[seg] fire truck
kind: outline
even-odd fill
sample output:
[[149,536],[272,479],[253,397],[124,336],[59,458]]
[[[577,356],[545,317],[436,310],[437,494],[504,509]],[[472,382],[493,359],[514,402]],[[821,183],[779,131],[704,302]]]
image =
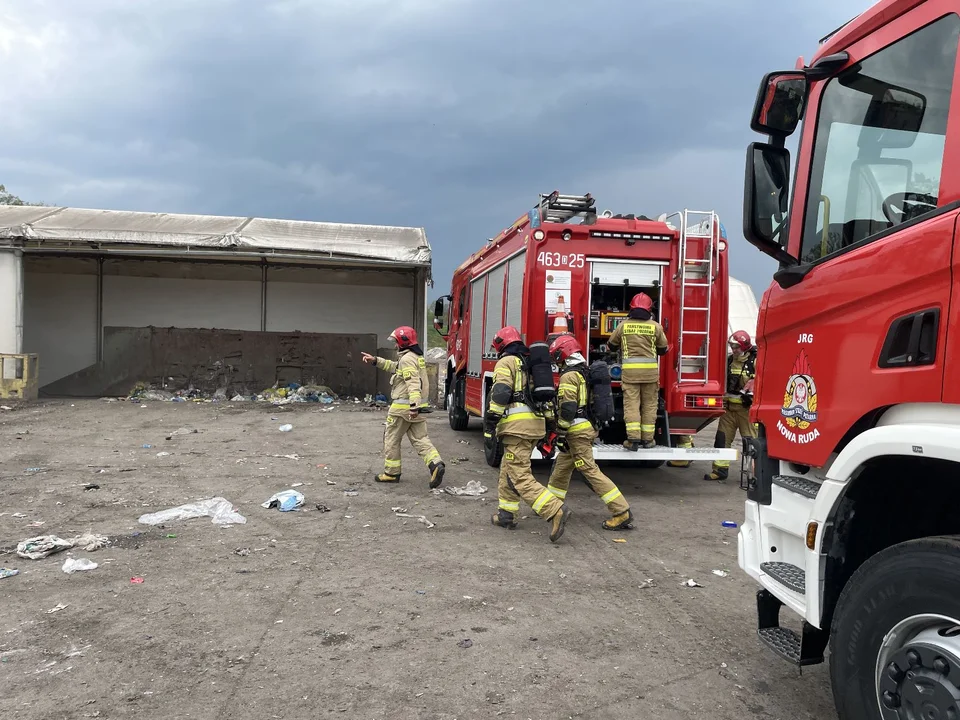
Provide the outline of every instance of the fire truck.
[[[784,658],[800,666],[823,662],[828,651],[835,704],[841,720],[960,717],[960,373],[960,328],[954,326],[960,312],[960,165],[946,159],[960,157],[960,76],[958,72],[959,0],[883,0],[822,40],[811,62],[763,77],[750,126],[768,138],[747,148],[743,221],[746,240],[781,263],[763,297],[758,322],[758,371],[751,414],[760,436],[748,447],[747,498],[738,544],[739,565],[757,584],[758,638]],[[785,141],[800,127],[791,203],[789,154]],[[780,622],[783,606],[793,613]]]
[[[658,448],[633,452],[622,447],[626,437],[617,363],[610,367],[617,420],[603,429],[593,452],[598,460],[638,462],[642,466],[657,467],[667,460],[738,459],[738,449],[673,447],[675,436],[693,434],[722,414],[725,387],[728,296],[727,247],[715,212],[682,211],[654,221],[642,216],[598,213],[592,196],[561,195],[558,191],[542,195],[536,206],[470,256],[454,273],[450,294],[436,300],[434,325],[448,343],[445,401],[451,429],[466,431],[470,417],[484,417],[497,358],[490,345],[497,330],[509,324],[518,328],[527,343],[550,342],[564,332],[574,334],[590,359],[609,357],[606,340],[627,315],[629,301],[639,291],[653,298],[656,312],[672,346],[660,362],[661,392],[656,433]],[[503,447],[494,438],[484,444],[487,463],[499,466]],[[535,451],[534,460],[551,460]]]

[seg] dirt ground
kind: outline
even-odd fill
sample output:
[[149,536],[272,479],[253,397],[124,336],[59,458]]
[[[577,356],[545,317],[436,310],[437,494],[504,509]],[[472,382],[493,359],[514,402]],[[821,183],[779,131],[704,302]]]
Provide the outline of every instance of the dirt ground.
[[[722,485],[703,482],[704,464],[687,470],[605,468],[630,501],[639,522],[631,533],[601,531],[605,508],[583,483],[575,482],[568,500],[576,511],[561,542],[551,545],[545,523],[531,516],[515,532],[493,527],[488,520],[496,505],[496,472],[483,462],[479,424],[461,435],[450,431],[443,412],[430,416],[430,433],[448,464],[447,486],[478,480],[489,488],[483,499],[430,494],[424,468],[406,445],[403,481],[399,486],[376,486],[372,475],[379,470],[383,412],[309,405],[285,409],[250,404],[130,403],[93,401],[49,401],[0,413],[0,565],[21,572],[0,582],[0,718],[61,718],[496,718],[818,719],[834,718],[825,664],[799,672],[771,655],[755,638],[755,588],[736,567],[736,531],[720,527],[724,519],[741,520],[744,495],[735,481]],[[229,499],[248,521],[223,528],[202,517],[153,527],[137,523],[139,515],[218,495]],[[21,539],[48,532],[69,538],[88,530],[110,536],[113,545],[94,552],[71,550],[38,561],[20,558],[12,551]],[[260,507],[270,495],[295,483],[306,496],[305,510],[285,513]],[[67,575],[60,567],[70,556],[99,562],[98,569]],[[393,515],[397,505],[427,516],[435,527]],[[198,429],[198,434],[170,435],[178,428]],[[690,577],[702,588],[681,586]]]

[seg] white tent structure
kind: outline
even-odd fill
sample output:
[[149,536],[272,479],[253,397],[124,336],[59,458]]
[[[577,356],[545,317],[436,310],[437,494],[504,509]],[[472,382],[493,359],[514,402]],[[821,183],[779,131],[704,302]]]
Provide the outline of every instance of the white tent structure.
[[756,336],[758,313],[758,304],[752,289],[745,283],[730,276],[729,281],[728,337],[737,330],[747,330],[755,344],[757,340]]

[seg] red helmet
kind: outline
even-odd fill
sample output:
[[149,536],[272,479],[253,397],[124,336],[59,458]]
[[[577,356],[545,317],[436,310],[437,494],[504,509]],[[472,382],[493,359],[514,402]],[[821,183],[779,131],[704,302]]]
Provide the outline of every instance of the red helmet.
[[635,295],[630,302],[630,309],[642,309],[648,311],[652,311],[653,307],[653,300],[646,294],[641,292]]
[[582,348],[574,336],[567,333],[556,338],[551,344],[549,348],[550,353],[558,365],[563,365],[570,356],[576,353],[582,353]]
[[743,330],[738,330],[731,335],[728,342],[731,347],[736,347],[742,352],[748,351],[752,346],[750,334]]
[[509,344],[522,341],[522,337],[519,331],[514,326],[507,326],[497,332],[491,343],[494,350],[500,355]]
[[396,341],[398,348],[402,350],[418,344],[418,340],[416,332],[412,327],[406,326],[402,326],[395,329],[388,337]]

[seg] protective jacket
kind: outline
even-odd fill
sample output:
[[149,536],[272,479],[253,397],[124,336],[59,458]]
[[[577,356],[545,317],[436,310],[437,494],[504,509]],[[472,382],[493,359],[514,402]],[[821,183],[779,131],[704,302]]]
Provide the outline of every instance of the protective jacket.
[[557,395],[558,412],[557,427],[561,434],[570,435],[596,432],[588,417],[588,405],[589,399],[587,382],[581,369],[585,366],[581,365],[567,366],[559,380]]
[[644,313],[648,319],[636,319],[632,317],[625,320],[614,330],[607,343],[609,347],[620,350],[623,381],[629,383],[647,383],[659,381],[658,356],[667,352],[668,344],[662,326],[651,318],[648,313]]
[[491,416],[499,416],[496,432],[498,437],[508,435],[519,438],[539,440],[546,434],[546,417],[536,414],[526,401],[525,390],[527,383],[527,372],[522,357],[516,354],[507,354],[499,359],[495,367],[488,411]]
[[[377,367],[388,373],[392,373],[391,382],[391,403],[388,414],[393,415],[406,416],[413,410],[418,410],[425,405],[424,398],[428,395],[429,381],[424,358],[413,351],[407,350],[401,350],[398,355],[398,361],[393,361],[377,357]],[[421,416],[417,421],[426,421]]]

